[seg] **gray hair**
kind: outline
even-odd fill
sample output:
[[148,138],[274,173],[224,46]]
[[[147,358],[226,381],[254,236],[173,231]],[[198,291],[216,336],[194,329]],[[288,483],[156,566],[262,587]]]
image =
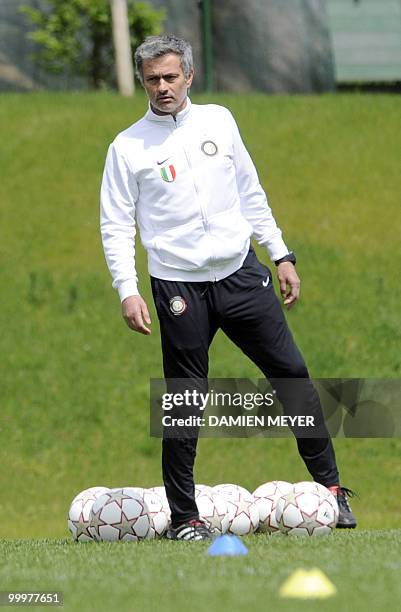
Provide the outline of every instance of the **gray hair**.
[[179,56],[181,61],[181,65],[185,78],[188,78],[193,68],[193,57],[191,45],[186,41],[171,35],[165,35],[161,36],[148,36],[145,40],[135,51],[135,61],[137,76],[143,85],[143,61],[156,59],[168,54],[173,53]]

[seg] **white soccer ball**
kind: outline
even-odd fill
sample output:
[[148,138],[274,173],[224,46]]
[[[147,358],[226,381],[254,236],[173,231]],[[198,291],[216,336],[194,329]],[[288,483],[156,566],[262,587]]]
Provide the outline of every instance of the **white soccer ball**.
[[293,484],[293,488],[295,492],[304,491],[318,492],[324,497],[331,500],[334,499],[335,503],[335,507],[339,508],[338,507],[337,502],[335,498],[329,489],[323,485],[314,481],[304,481]]
[[80,542],[86,542],[93,541],[89,531],[90,513],[92,507],[97,498],[110,489],[106,487],[100,486],[86,489],[77,494],[72,501],[68,514],[68,527],[74,539]]
[[[164,503],[160,495],[156,493],[153,489],[147,489],[139,487],[134,487],[133,489],[140,494],[148,509],[148,514],[150,518],[151,526],[147,539],[153,539],[153,537],[161,537],[166,532],[169,520],[169,518],[165,509]],[[170,509],[168,513],[170,515]]]
[[213,490],[222,495],[227,503],[229,520],[229,524],[227,532],[236,535],[241,536],[250,534],[257,530],[259,523],[259,512],[252,494],[247,490],[239,485],[231,484],[223,484],[213,487]]
[[294,484],[292,491],[284,495],[278,499],[276,507],[276,520],[281,531],[287,535],[316,536],[329,535],[336,526],[338,519],[338,505],[336,499],[327,488],[317,483],[304,482]]
[[89,531],[93,538],[98,541],[104,540],[111,541],[138,541],[146,538],[151,539],[155,534],[152,528],[151,519],[149,515],[149,510],[141,494],[132,487],[126,487],[124,488],[111,490],[102,495],[94,502],[91,512]]
[[211,531],[217,534],[221,535],[226,533],[228,529],[230,520],[229,518],[227,502],[223,496],[215,491],[212,490],[211,487],[205,487],[196,497],[196,502],[198,509],[200,518],[204,519],[209,523]]
[[155,493],[161,498],[163,511],[164,512],[166,516],[167,522],[166,530],[170,528],[171,526],[171,512],[164,486],[157,486],[149,489],[147,490],[152,491]]
[[213,488],[212,486],[201,484],[196,484],[195,487],[195,500],[201,493],[206,492],[211,492]]
[[271,481],[259,486],[253,493],[259,513],[259,531],[274,534],[280,533],[276,518],[276,508],[277,500],[283,495],[289,492],[293,489],[293,485],[285,481]]

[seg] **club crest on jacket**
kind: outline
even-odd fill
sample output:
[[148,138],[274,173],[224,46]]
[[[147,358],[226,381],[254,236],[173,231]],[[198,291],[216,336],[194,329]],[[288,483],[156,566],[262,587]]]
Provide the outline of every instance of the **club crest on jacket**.
[[210,140],[207,140],[202,143],[201,148],[202,152],[206,155],[208,156],[212,156],[216,155],[218,151],[218,147],[217,146],[214,142]]

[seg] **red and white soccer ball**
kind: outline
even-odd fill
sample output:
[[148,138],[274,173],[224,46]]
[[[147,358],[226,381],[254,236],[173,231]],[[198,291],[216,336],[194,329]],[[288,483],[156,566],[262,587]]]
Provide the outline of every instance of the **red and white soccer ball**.
[[213,491],[211,487],[205,487],[196,497],[196,502],[199,512],[199,516],[207,521],[211,530],[216,534],[221,535],[227,532],[230,522],[227,503],[224,497],[215,491]]
[[318,536],[329,535],[336,526],[339,512],[337,502],[335,498],[327,488],[315,482],[301,482],[295,484],[292,491],[284,495],[278,499],[276,509],[276,520],[281,531],[287,535],[310,536]]
[[[151,530],[153,530],[155,537],[161,537],[166,532],[168,525],[170,514],[170,508],[167,513],[164,502],[161,496],[152,489],[148,489],[137,487],[133,489],[139,492],[148,509],[148,513],[151,520]],[[151,540],[151,537],[146,538]]]
[[276,518],[276,505],[279,498],[293,489],[293,485],[285,481],[271,481],[259,486],[253,493],[259,513],[259,531],[274,534],[280,533]]
[[195,499],[202,493],[206,491],[209,492],[211,492],[213,488],[212,486],[201,484],[196,484],[195,487]]
[[167,521],[166,530],[171,527],[171,512],[164,486],[156,486],[149,489],[148,490],[153,492],[157,494],[159,496],[162,501],[162,508],[164,513],[165,513]]
[[252,494],[247,490],[239,485],[231,484],[222,484],[214,487],[213,490],[222,495],[227,503],[229,520],[229,524],[227,532],[231,534],[241,536],[251,534],[257,530],[259,523],[259,512]]
[[152,526],[148,508],[141,494],[132,487],[126,487],[126,488],[114,489],[107,492],[99,497],[92,506],[89,530],[92,537],[97,541],[116,541],[120,540],[125,541],[136,541],[144,539],[151,539],[155,537],[155,532]]
[[100,486],[86,489],[77,494],[72,501],[68,514],[68,527],[74,539],[80,542],[86,542],[93,541],[89,531],[90,513],[93,505],[97,498],[109,490],[107,487]]

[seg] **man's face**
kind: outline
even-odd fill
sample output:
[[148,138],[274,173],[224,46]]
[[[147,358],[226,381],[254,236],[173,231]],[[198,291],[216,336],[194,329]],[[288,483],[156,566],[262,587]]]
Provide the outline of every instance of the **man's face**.
[[144,60],[142,65],[144,87],[148,96],[151,105],[156,114],[170,114],[174,115],[185,107],[186,102],[187,90],[191,85],[193,77],[193,70],[186,80],[181,65],[180,57],[173,53],[151,60]]

